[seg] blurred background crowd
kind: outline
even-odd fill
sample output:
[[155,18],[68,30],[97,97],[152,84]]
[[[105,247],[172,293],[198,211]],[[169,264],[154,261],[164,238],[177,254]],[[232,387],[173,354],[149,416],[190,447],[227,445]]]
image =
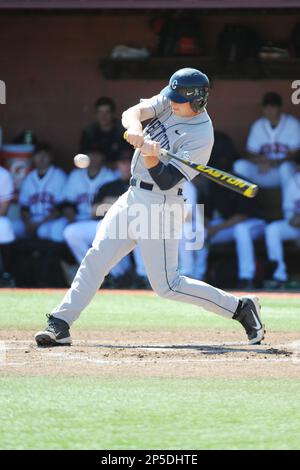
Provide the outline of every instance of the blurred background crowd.
[[[0,172],[0,198],[1,202],[0,235],[2,263],[1,282],[3,286],[65,285],[70,283],[80,263],[92,242],[99,222],[105,213],[108,204],[112,203],[129,187],[130,169],[133,150],[123,139],[124,130],[116,114],[116,107],[112,98],[100,97],[95,103],[95,119],[80,134],[79,151],[90,156],[90,166],[86,169],[75,169],[67,175],[57,163],[51,144],[42,142],[30,131],[25,131],[15,139],[15,143],[4,146],[3,157],[8,160],[8,167],[23,159],[28,160],[28,173],[21,182],[17,193],[11,172],[1,167]],[[242,289],[286,287],[289,275],[285,259],[286,241],[298,241],[300,236],[300,120],[283,112],[281,96],[275,92],[269,92],[262,97],[261,116],[251,125],[243,156],[238,155],[231,137],[215,130],[215,142],[210,161],[211,165],[245,177],[258,184],[262,188],[273,188],[278,191],[280,202],[279,212],[273,216],[278,207],[270,201],[270,208],[260,199],[250,200],[217,185],[199,176],[192,182],[183,182],[184,193],[187,200],[191,205],[204,204],[205,245],[201,250],[188,250],[183,240],[180,246],[180,268],[183,274],[205,281],[214,276],[218,285],[228,284]],[[147,288],[148,283],[142,260],[138,252],[134,252],[115,267],[106,280],[106,286],[116,288]],[[208,261],[210,253],[216,246],[221,258],[210,265]],[[193,212],[189,224],[198,223],[194,230],[203,230],[202,218],[193,218]],[[234,245],[234,254],[227,249],[226,245]],[[259,240],[264,250],[263,257],[258,244]],[[229,257],[222,258],[228,250]]]
[[[94,75],[83,77],[81,66],[74,67],[79,56],[89,70],[91,57],[79,43],[84,36],[84,27],[79,28],[77,38],[71,27],[85,20],[93,29],[95,20],[90,13],[73,17],[54,14],[17,15],[7,12],[5,27],[0,28],[2,40],[17,23],[24,37],[23,53],[33,53],[35,63],[27,56],[30,79],[26,79],[26,95],[10,100],[17,83],[15,75],[18,61],[11,63],[15,47],[13,42],[4,62],[7,66],[7,78],[3,72],[8,91],[6,114],[1,118],[0,201],[0,287],[64,287],[70,284],[81,261],[91,244],[108,204],[112,203],[128,188],[133,150],[124,140],[120,116],[122,111],[142,98],[154,95],[162,88],[170,72],[187,65],[199,68],[213,78],[208,110],[215,124],[215,142],[209,164],[249,179],[261,186],[257,198],[248,200],[199,176],[191,183],[183,183],[185,198],[193,205],[204,204],[204,220],[197,228],[195,211],[187,221],[187,231],[204,230],[205,243],[201,250],[187,250],[183,239],[179,249],[180,269],[182,273],[224,288],[257,289],[300,289],[299,255],[300,251],[300,108],[291,104],[291,83],[285,78],[277,81],[270,77],[262,77],[264,60],[275,60],[278,70],[281,61],[295,60],[300,54],[300,29],[296,14],[281,18],[286,44],[274,29],[280,17],[270,15],[264,25],[273,41],[262,40],[258,30],[252,26],[261,22],[252,12],[247,15],[234,13],[234,21],[207,13],[208,24],[213,17],[219,32],[214,34],[215,62],[205,52],[205,28],[196,15],[175,11],[122,16],[121,12],[97,17],[102,29],[90,30],[94,42],[101,37],[102,83],[97,83]],[[119,263],[106,278],[104,286],[110,288],[149,288],[147,277],[138,249]],[[122,35],[117,29],[113,30],[116,37],[105,47],[109,27],[116,27],[122,17],[127,44],[115,45]],[[79,152],[89,155],[91,164],[87,169],[71,168],[72,157]],[[72,125],[80,107],[85,114],[85,126]],[[22,29],[30,17],[35,25],[30,33]],[[51,97],[56,90],[58,103],[53,99],[47,109],[46,95]],[[135,27],[140,34],[139,40],[129,32]],[[152,64],[154,73],[146,84],[144,74],[150,74]],[[47,69],[52,78],[49,83],[44,75]],[[74,75],[77,69],[81,79],[75,83]],[[92,103],[97,90],[104,93]],[[61,63],[62,55],[68,60],[64,69]],[[162,59],[167,64],[161,77]],[[36,44],[39,33],[43,49]],[[227,76],[218,78],[219,69]],[[104,17],[108,27],[103,26]]]

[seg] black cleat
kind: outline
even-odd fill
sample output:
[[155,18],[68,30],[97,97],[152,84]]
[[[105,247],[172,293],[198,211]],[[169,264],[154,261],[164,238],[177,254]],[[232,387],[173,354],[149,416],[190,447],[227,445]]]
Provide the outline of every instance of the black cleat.
[[254,296],[247,297],[241,297],[241,305],[238,309],[232,318],[240,322],[246,331],[248,338],[250,345],[259,344],[264,339],[265,331],[264,325],[262,323],[260,317],[260,306],[258,298]]
[[48,319],[48,326],[44,331],[40,331],[35,335],[35,339],[38,346],[47,347],[55,346],[60,345],[71,345],[72,341],[69,329],[69,325],[63,320],[57,318],[51,315],[47,315]]

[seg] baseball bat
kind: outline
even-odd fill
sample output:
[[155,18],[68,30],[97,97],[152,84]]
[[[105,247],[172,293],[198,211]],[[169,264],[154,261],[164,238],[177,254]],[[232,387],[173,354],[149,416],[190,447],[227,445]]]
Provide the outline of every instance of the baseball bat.
[[[165,149],[160,149],[160,155],[168,158],[176,160],[191,168],[192,168],[205,177],[216,183],[234,191],[246,197],[250,198],[254,198],[256,195],[258,190],[258,186],[253,183],[231,174],[222,170],[211,167],[206,165],[198,164],[188,159],[185,159]],[[125,141],[127,137],[127,134],[125,131],[124,135]]]

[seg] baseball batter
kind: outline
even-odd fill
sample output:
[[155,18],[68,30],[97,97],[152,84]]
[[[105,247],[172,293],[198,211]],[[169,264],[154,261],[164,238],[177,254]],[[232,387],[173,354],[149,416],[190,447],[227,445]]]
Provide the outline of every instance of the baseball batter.
[[[213,126],[206,109],[209,91],[209,81],[206,75],[196,69],[184,68],[173,74],[168,85],[159,94],[145,100],[123,112],[122,122],[127,131],[127,141],[136,148],[132,162],[132,175],[130,188],[109,209],[98,230],[92,245],[82,262],[71,286],[61,303],[49,315],[46,329],[37,333],[35,338],[38,345],[47,346],[62,344],[71,344],[70,327],[94,296],[106,275],[116,263],[133,249],[138,244],[143,258],[150,283],[155,292],[162,297],[193,304],[230,319],[238,320],[246,331],[250,344],[260,343],[264,336],[264,327],[260,319],[260,307],[257,297],[237,297],[205,283],[180,275],[178,268],[178,254],[179,236],[183,220],[179,210],[183,214],[184,199],[182,195],[182,186],[185,180],[192,180],[198,173],[191,168],[187,168],[178,162],[159,159],[159,152],[161,147],[202,164],[208,163],[213,143]],[[150,119],[149,123],[143,131],[142,122]],[[137,212],[143,215],[136,221]]]

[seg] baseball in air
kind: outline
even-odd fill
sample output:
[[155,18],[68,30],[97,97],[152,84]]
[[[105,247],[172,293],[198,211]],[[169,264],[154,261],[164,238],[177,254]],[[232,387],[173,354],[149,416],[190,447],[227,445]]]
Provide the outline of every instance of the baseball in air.
[[79,168],[83,169],[88,167],[90,163],[90,159],[88,155],[82,154],[77,154],[74,158],[74,165],[78,168]]

